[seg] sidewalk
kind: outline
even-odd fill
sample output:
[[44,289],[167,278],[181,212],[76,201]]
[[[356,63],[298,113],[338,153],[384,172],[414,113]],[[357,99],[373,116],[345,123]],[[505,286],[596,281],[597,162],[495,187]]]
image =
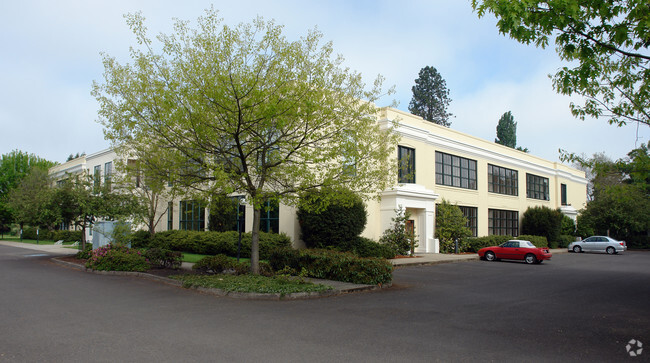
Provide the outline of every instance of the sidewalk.
[[0,241],[0,245],[8,246],[45,252],[55,255],[71,255],[76,254],[79,250],[76,248],[69,248],[70,246],[47,244],[34,244],[17,242],[9,241]]
[[[432,265],[446,263],[464,262],[469,261],[479,260],[478,254],[474,253],[462,254],[451,254],[429,253],[416,253],[415,257],[411,257],[395,259],[390,260],[395,267],[407,266]],[[568,253],[568,249],[551,249],[550,252],[554,254]]]

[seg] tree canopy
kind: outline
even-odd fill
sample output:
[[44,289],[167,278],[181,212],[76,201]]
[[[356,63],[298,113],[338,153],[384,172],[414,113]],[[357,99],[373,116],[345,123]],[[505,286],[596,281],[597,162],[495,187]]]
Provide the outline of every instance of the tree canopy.
[[115,145],[126,145],[135,154],[152,148],[159,156],[154,167],[173,182],[174,188],[188,188],[206,197],[221,193],[242,193],[254,209],[251,260],[253,272],[258,272],[259,252],[258,248],[261,208],[270,199],[294,205],[302,192],[327,186],[342,187],[373,197],[393,183],[395,173],[394,151],[398,140],[396,134],[376,123],[377,111],[373,103],[382,93],[382,78],[378,77],[373,86],[367,90],[360,74],[343,67],[343,58],[333,56],[332,43],[321,44],[322,34],[315,30],[310,31],[298,41],[289,41],[282,33],[282,27],[257,17],[251,24],[223,25],[216,10],[210,8],[197,22],[197,28],[191,28],[189,22],[177,21],[174,34],[162,34],[157,37],[161,44],[156,47],[148,37],[141,13],[125,16],[141,47],[131,50],[132,64],[121,64],[110,56],[104,55],[104,82],[93,84],[93,94],[100,103],[100,122],[105,126],[105,137]]
[[430,66],[426,66],[420,70],[418,77],[415,81],[415,85],[412,88],[413,95],[409,105],[408,110],[413,114],[421,117],[428,121],[447,127],[451,125],[449,118],[453,115],[447,112],[447,108],[451,101],[445,81],[435,68]]
[[516,130],[517,124],[514,120],[510,110],[509,112],[504,113],[499,120],[496,130],[497,136],[495,140],[496,143],[512,148],[516,148]]
[[515,1],[493,0],[472,0],[472,5],[481,18],[488,11],[497,17],[499,31],[524,44],[534,44],[543,48],[554,38],[558,55],[570,65],[561,68],[552,76],[554,89],[561,94],[582,96],[585,100],[583,105],[571,103],[572,114],[582,119],[588,116],[607,118],[610,124],[624,125],[627,121],[635,121],[650,125],[650,32],[650,5],[647,0],[537,0]]

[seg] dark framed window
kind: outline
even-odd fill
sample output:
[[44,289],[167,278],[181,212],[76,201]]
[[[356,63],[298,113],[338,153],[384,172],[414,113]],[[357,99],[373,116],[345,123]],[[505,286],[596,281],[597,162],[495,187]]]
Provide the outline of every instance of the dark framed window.
[[168,202],[168,210],[167,215],[168,213],[167,224],[167,230],[173,230],[173,211],[174,203],[172,202]]
[[205,208],[200,202],[192,200],[187,201],[181,201],[179,211],[179,230],[184,230],[205,231]]
[[509,235],[514,237],[518,235],[518,212],[516,211],[503,210],[493,209],[489,209],[488,212],[489,231],[489,235]]
[[528,198],[544,200],[549,200],[549,179],[532,174],[526,174],[527,182],[527,196]]
[[415,183],[415,149],[402,146],[398,146],[398,183]]
[[277,201],[267,201],[264,206],[261,212],[260,225],[260,231],[271,233],[279,233],[279,205]]
[[459,206],[460,210],[462,211],[464,215],[467,219],[467,223],[466,226],[471,230],[473,238],[478,236],[477,220],[477,207],[473,207]]
[[101,165],[96,165],[95,167],[94,165],[93,180],[93,190],[95,194],[99,193],[100,192],[101,184]]
[[517,196],[518,194],[518,171],[490,164],[488,164],[488,192]]
[[474,160],[436,151],[436,184],[444,185],[476,190],[477,188],[477,162]]
[[567,185],[565,184],[561,184],[561,205],[564,206],[568,205],[567,200]]

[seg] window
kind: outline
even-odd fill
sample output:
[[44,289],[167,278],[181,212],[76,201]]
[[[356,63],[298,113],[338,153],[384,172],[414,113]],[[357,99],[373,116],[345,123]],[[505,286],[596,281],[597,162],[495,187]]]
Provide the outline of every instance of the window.
[[112,172],[112,162],[106,162],[104,166],[104,179],[107,190],[110,191],[111,186]]
[[96,165],[95,167],[94,165],[93,182],[94,180],[93,186],[93,190],[96,195],[100,192],[101,182],[101,165]]
[[128,159],[127,162],[127,169],[131,174],[136,176],[133,179],[136,188],[140,188],[141,178],[140,171],[138,168],[138,161],[134,159]]
[[205,228],[205,208],[197,201],[190,200],[190,201],[180,201],[179,222],[179,230],[186,230],[203,231]]
[[564,206],[568,205],[567,200],[567,185],[565,184],[561,184],[561,205]]
[[277,201],[267,201],[264,206],[261,212],[260,227],[260,231],[271,233],[279,233],[279,206]]
[[173,202],[168,202],[168,211],[167,226],[167,230],[173,230]]
[[477,161],[436,151],[436,184],[458,187],[468,189],[477,189],[477,174],[476,170],[477,166]]
[[[242,199],[244,199],[244,196],[236,196],[234,197],[230,197],[230,199],[235,206],[236,204],[236,210],[234,215],[232,216],[236,225],[235,231],[245,231],[245,219],[246,215],[245,210],[245,204],[242,203]],[[261,226],[261,221],[260,224]]]
[[402,146],[398,146],[398,166],[399,170],[398,179],[398,183],[415,183],[415,149]]
[[466,226],[471,230],[473,238],[478,236],[477,231],[477,207],[471,207],[459,206],[464,215],[467,219],[468,220]]
[[526,173],[527,181],[527,196],[528,198],[544,200],[549,200],[549,179],[531,174]]
[[495,209],[488,209],[489,235],[503,235],[518,236],[518,212],[516,211],[501,210]]
[[518,196],[518,171],[488,164],[488,192]]

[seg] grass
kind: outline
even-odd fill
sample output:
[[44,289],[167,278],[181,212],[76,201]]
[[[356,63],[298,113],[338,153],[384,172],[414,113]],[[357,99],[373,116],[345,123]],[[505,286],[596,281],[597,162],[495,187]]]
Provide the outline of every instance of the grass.
[[169,277],[182,282],[184,287],[197,287],[214,288],[229,292],[262,293],[278,293],[283,295],[292,293],[303,292],[319,292],[331,290],[332,288],[325,285],[308,282],[298,278],[293,278],[285,276],[278,276],[268,277],[257,275],[175,275]]
[[[2,239],[3,241],[20,242],[30,244],[37,244],[37,240],[33,239],[22,239],[22,242],[19,236],[11,236],[5,235]],[[39,239],[38,244],[48,245],[52,245],[57,241],[49,240],[40,240]],[[66,245],[70,245],[74,243],[75,242],[65,242],[62,244]]]

